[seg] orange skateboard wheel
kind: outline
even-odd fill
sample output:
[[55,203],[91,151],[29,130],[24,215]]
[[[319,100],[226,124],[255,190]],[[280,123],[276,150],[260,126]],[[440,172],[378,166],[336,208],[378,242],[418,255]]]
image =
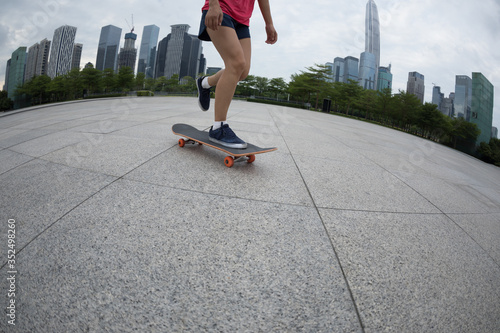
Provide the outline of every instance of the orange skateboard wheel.
[[185,145],[185,140],[181,138],[182,139],[179,139],[178,143],[179,147],[184,147]]
[[252,163],[254,162],[256,157],[254,156],[256,155],[251,155],[247,156],[248,158],[247,163]]
[[227,156],[224,160],[225,165],[230,168],[231,167],[234,165],[234,160],[232,156]]

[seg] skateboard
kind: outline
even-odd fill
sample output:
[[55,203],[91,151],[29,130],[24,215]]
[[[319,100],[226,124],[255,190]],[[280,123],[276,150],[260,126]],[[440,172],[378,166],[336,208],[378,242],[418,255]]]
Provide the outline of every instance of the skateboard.
[[224,164],[228,167],[232,167],[235,162],[239,162],[246,161],[247,163],[251,163],[255,161],[255,155],[269,152],[277,150],[277,147],[263,148],[247,143],[247,148],[243,149],[229,148],[213,142],[209,141],[209,133],[206,131],[202,131],[197,129],[192,126],[185,124],[173,124],[172,130],[174,134],[185,137],[178,140],[179,147],[183,147],[187,144],[194,144],[203,145],[220,150],[229,155],[224,160]]

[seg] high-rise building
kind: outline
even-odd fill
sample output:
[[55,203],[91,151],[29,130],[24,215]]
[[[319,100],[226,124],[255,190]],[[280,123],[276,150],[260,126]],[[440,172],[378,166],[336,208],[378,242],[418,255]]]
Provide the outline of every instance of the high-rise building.
[[454,113],[453,117],[457,118],[458,117],[464,118],[465,120],[470,121],[471,110],[472,98],[472,80],[469,76],[465,75],[457,75],[456,78],[455,90],[454,105]]
[[498,137],[498,128],[496,127],[492,127],[491,132],[491,138],[493,138],[497,139]]
[[327,77],[328,75],[327,82],[334,82],[334,64],[330,62],[328,62],[325,64],[325,68],[328,70]]
[[361,87],[365,89],[374,90],[376,87],[376,82],[377,84],[376,77],[377,77],[376,72],[377,68],[376,67],[376,62],[375,55],[369,52],[363,52],[360,57],[359,70],[359,76],[358,81]]
[[453,93],[452,95],[451,93],[449,98],[443,98],[441,105],[440,111],[445,115],[449,117],[452,117],[454,113],[454,104]]
[[378,73],[378,69],[380,65],[380,26],[378,12],[377,7],[374,0],[369,0],[366,6],[365,29],[365,52],[372,53],[375,57],[375,84],[377,83]]
[[168,45],[169,39],[170,41],[171,34],[169,34],[169,35],[161,40],[158,45],[158,50],[156,59],[155,70],[155,78],[159,78],[160,77],[165,76],[165,69],[166,57]]
[[37,43],[28,48],[24,78],[24,82],[27,82],[31,80],[35,75],[38,56],[38,54],[40,50],[40,45],[41,44]]
[[72,64],[71,69],[80,68],[81,55],[82,55],[83,48],[83,44],[77,43],[74,45],[74,49],[72,59]]
[[344,67],[343,82],[348,83],[350,79],[351,80],[358,81],[359,73],[359,59],[356,58],[351,56],[347,56],[349,57],[344,58]]
[[[200,73],[205,71],[206,63],[202,50],[202,42],[194,35],[189,35],[188,32],[190,26],[186,24],[171,25],[172,30],[170,34],[160,42],[159,47],[156,75],[157,77],[164,76],[169,78],[177,74],[181,78],[188,76],[195,78]],[[162,67],[162,61],[164,64]]]
[[170,78],[175,74],[180,74],[180,70],[182,58],[182,54],[184,46],[184,36],[189,30],[190,26],[186,24],[180,24],[176,25],[171,25],[171,36],[168,45],[166,55],[165,72],[165,77]]
[[118,62],[118,54],[122,29],[118,27],[112,25],[108,25],[101,28],[101,32],[98,46],[96,62],[96,69],[103,71],[105,69],[109,68],[115,71],[117,70]]
[[16,89],[24,83],[24,77],[25,69],[27,54],[26,52],[27,48],[25,47],[20,47],[15,51],[13,52],[10,61],[9,71],[8,78],[8,86],[7,90],[8,94],[8,98],[14,99]]
[[149,25],[144,27],[139,55],[138,68],[138,73],[145,73],[145,78],[153,78],[155,71],[155,64],[157,51],[158,37],[160,28],[155,25]]
[[391,65],[387,66],[389,67],[384,67],[380,66],[378,71],[377,88],[378,92],[388,88],[392,91],[392,83],[393,77],[391,71]]
[[474,72],[476,73],[472,73],[472,89],[471,112],[470,122],[474,123],[477,125],[481,132],[477,140],[477,144],[484,142],[488,143],[492,135],[491,134],[493,115],[494,88],[490,81],[481,73]]
[[334,59],[333,70],[333,78],[334,82],[344,82],[344,76],[345,62],[344,58],[337,57]]
[[422,103],[424,102],[425,86],[425,80],[424,75],[421,74],[417,72],[410,72],[408,76],[407,89],[407,93],[410,93],[415,95]]
[[181,61],[181,65],[179,75],[180,78],[185,78],[183,77],[189,76],[195,79],[199,73],[204,72],[205,68],[205,60],[204,56],[202,52],[202,41],[198,37],[194,35],[190,35],[186,33],[184,37],[184,43]]
[[137,38],[137,35],[131,32],[126,34],[125,35],[125,42],[124,47],[120,49],[119,60],[118,68],[126,67],[130,67],[134,73],[135,71],[135,66],[137,55],[137,50],[135,47],[135,42]]
[[436,105],[437,105],[438,110],[442,111],[441,110],[441,109],[444,97],[444,93],[441,93],[441,88],[438,86],[434,86],[433,88],[432,103]]
[[68,73],[70,71],[72,64],[72,59],[74,48],[74,44],[77,28],[71,26],[65,25],[55,30],[53,38],[49,61],[48,74],[51,78]]
[[11,60],[10,58],[7,62],[5,76],[5,82],[3,88],[4,91],[8,91],[8,86],[9,76]]

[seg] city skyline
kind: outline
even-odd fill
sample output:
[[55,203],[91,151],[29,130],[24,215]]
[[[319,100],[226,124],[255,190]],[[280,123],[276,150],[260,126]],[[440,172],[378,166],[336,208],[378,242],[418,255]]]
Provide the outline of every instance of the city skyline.
[[[441,87],[441,91],[447,96],[455,90],[455,75],[482,72],[495,87],[496,96],[500,96],[500,69],[495,65],[500,56],[495,43],[500,24],[497,19],[500,9],[498,1],[486,0],[478,6],[463,0],[456,0],[445,3],[437,3],[429,0],[401,2],[392,0],[376,0],[382,36],[380,66],[392,65],[393,81],[393,91],[406,90],[408,72],[418,71],[426,77],[425,102],[431,102],[433,83]],[[367,0],[354,0],[346,4],[329,5],[326,1],[312,0],[307,7],[288,6],[285,0],[270,0],[274,21],[279,36],[278,43],[273,46],[266,46],[263,20],[257,6],[251,21],[252,45],[252,67],[249,74],[270,77],[282,77],[289,82],[290,75],[298,73],[306,67],[331,61],[337,56],[358,56],[365,50],[365,20]],[[144,26],[154,24],[160,27],[159,41],[170,32],[170,26],[176,24],[190,24],[194,35],[198,30],[202,0],[187,0],[181,3],[155,4],[144,9],[137,0],[118,6],[114,0],[103,4],[91,0],[84,4],[55,0],[30,6],[26,0],[6,4],[1,14],[0,33],[0,86],[4,83],[6,63],[13,51],[22,46],[30,46],[46,38],[50,40],[55,29],[65,24],[76,26],[78,30],[77,42],[83,44],[81,67],[89,61],[95,64],[100,28],[111,24],[128,31],[125,19],[134,14],[136,32],[140,38]],[[211,43],[203,43],[204,52],[208,67],[222,67],[223,64]],[[495,100],[493,126],[500,127],[500,104]],[[295,23],[290,30],[290,22]]]

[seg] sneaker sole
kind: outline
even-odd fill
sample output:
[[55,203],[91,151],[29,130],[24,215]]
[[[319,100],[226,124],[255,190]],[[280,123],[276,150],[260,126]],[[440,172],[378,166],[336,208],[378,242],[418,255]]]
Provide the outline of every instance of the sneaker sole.
[[229,143],[225,142],[209,137],[209,141],[216,143],[228,148],[240,149],[244,149],[247,148],[247,143],[240,144],[236,143]]

